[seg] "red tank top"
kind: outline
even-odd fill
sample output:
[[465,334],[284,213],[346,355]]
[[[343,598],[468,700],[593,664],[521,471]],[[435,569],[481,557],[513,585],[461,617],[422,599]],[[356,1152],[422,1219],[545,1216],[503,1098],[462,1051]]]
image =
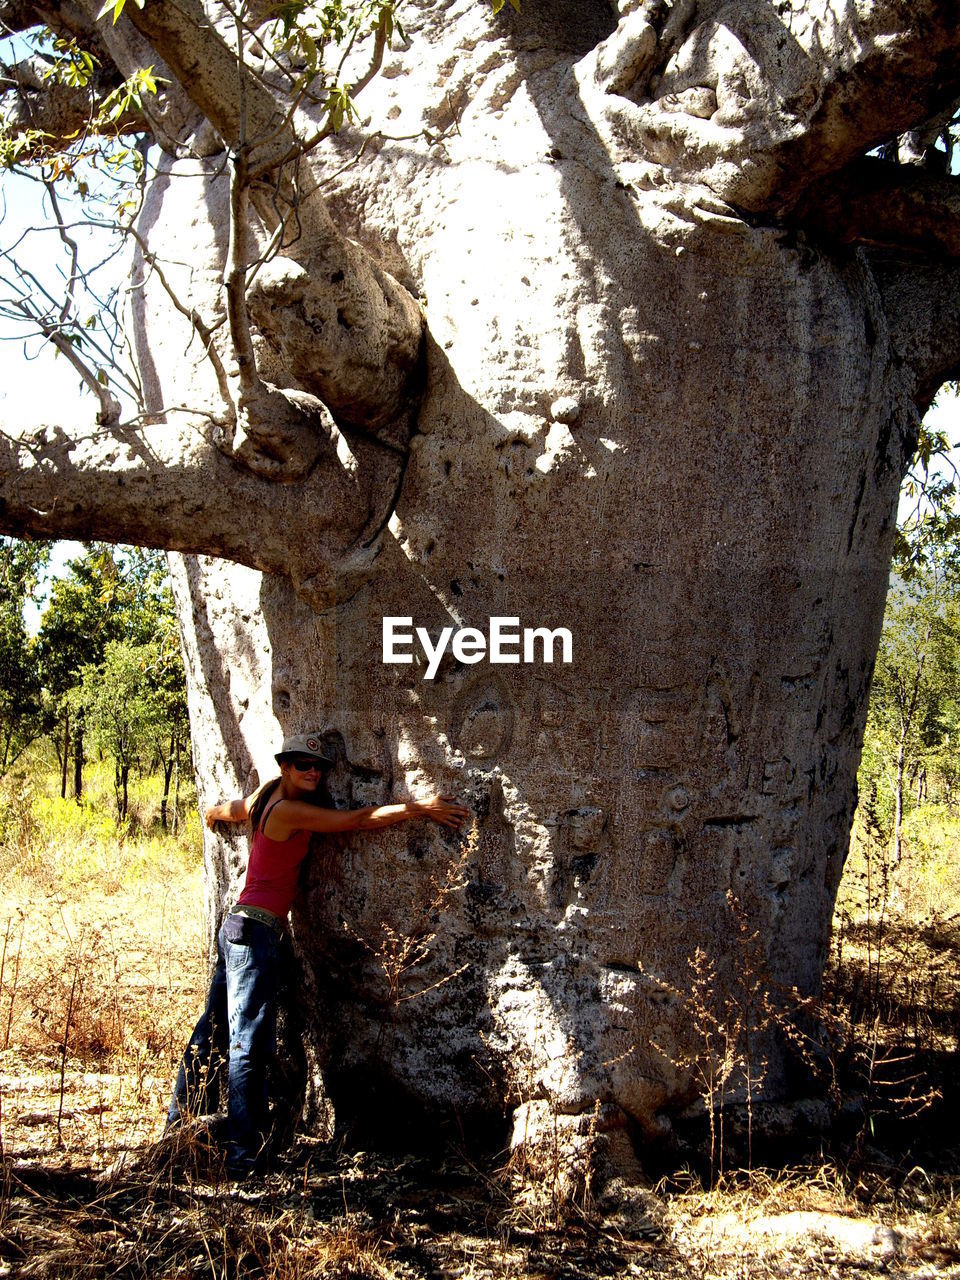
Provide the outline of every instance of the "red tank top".
[[236,905],[249,905],[266,909],[282,919],[287,916],[296,893],[300,866],[308,850],[311,833],[307,831],[297,831],[284,841],[276,841],[266,836],[261,829],[254,833],[243,890]]

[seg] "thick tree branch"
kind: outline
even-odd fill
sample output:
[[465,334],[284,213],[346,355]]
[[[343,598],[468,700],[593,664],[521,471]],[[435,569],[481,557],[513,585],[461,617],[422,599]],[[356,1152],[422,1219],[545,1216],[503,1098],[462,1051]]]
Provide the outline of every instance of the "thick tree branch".
[[[241,135],[241,103],[238,91],[238,57],[214,27],[198,0],[154,0],[140,9],[134,3],[125,7],[124,14],[151,48],[157,52],[185,92],[218,132],[229,148],[237,148]],[[243,87],[246,136],[251,141],[271,134],[284,115],[278,103],[258,78],[245,66],[239,72]],[[90,0],[89,9],[100,9],[95,0]]]
[[[262,266],[248,294],[250,313],[261,333],[299,383],[326,403],[339,423],[375,435],[394,446],[404,447],[409,433],[409,411],[418,393],[424,322],[418,304],[404,288],[368,258],[362,249],[337,235],[324,208],[313,197],[301,216],[315,225],[311,229],[311,256],[302,263],[281,255]],[[314,234],[317,221],[326,235]]]
[[811,181],[824,174],[834,172],[888,137],[918,127],[954,101],[960,93],[960,17],[955,0],[876,0],[847,1],[848,26],[843,44],[838,51],[799,139],[784,140],[779,149],[777,190],[771,196],[781,206],[792,203]]
[[839,174],[820,180],[807,191],[790,219],[808,229],[844,243],[960,258],[960,177],[938,177],[915,165],[905,165],[862,156]]
[[[313,174],[304,165],[296,189],[280,178],[280,197],[302,225],[311,256],[301,264],[277,257],[259,272],[249,299],[252,314],[270,344],[276,348],[307,392],[322,399],[341,423],[379,435],[402,448],[409,430],[407,411],[418,390],[417,381],[423,338],[423,317],[415,300],[362,250],[341,236],[318,193]],[[300,152],[295,117],[284,112],[261,80],[243,63],[207,18],[198,0],[152,0],[142,9],[128,4],[119,27],[127,15],[235,154],[242,146],[247,172],[262,171],[265,164],[284,162]],[[249,195],[270,235],[284,231],[272,199],[252,184]],[[242,283],[242,265],[238,260],[231,278]],[[93,10],[98,0],[81,0]],[[234,288],[233,311],[237,320],[237,300]]]
[[[311,473],[298,484],[276,486],[235,465],[213,444],[210,420],[185,417],[177,424],[100,427],[69,435],[57,426],[22,432],[0,430],[0,530],[15,535],[102,538],[226,558],[286,577],[315,604],[327,602],[337,589],[337,576],[359,572],[374,553],[363,550],[364,538],[385,519],[396,481],[397,461],[386,472],[357,462],[331,424]],[[251,539],[247,511],[256,520],[257,536]]]
[[[659,77],[649,77],[663,48],[665,31],[638,14],[624,20],[615,35],[577,67],[584,101],[606,94],[605,112],[626,148],[630,145],[689,179],[704,182],[730,203],[749,211],[787,213],[810,183],[846,167],[856,157],[892,137],[922,125],[960,96],[960,21],[955,0],[837,0],[829,5],[775,6],[764,0],[730,0],[726,3],[698,5],[682,43]],[[652,14],[656,6],[644,5],[641,13]]]
[[921,414],[925,412],[944,382],[960,378],[960,261],[922,262],[893,253],[867,251],[882,296],[892,342],[906,369],[912,372],[915,382],[914,400]]
[[[960,120],[960,99],[953,102],[945,109],[918,127],[900,135],[895,141],[881,149],[884,158],[922,166],[942,175],[950,172],[954,145],[951,127]],[[894,154],[886,154],[894,148]]]

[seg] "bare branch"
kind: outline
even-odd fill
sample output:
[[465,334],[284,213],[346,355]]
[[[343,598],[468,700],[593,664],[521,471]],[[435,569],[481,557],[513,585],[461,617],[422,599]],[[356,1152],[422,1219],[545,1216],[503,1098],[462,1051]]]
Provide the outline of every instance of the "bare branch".
[[[117,46],[127,12],[135,26],[224,138],[231,142],[234,161],[230,250],[226,270],[228,314],[240,378],[240,401],[252,401],[260,392],[247,309],[256,305],[256,322],[267,341],[307,393],[320,398],[343,423],[367,431],[402,449],[410,428],[409,410],[417,394],[424,325],[418,303],[356,246],[341,236],[318,194],[313,173],[296,169],[304,144],[295,131],[298,125],[207,19],[198,0],[153,0],[141,10],[130,4],[116,30],[103,31],[118,66],[125,55]],[[309,220],[310,259],[303,266],[277,257],[259,269],[251,289],[247,205],[254,202],[265,222],[270,251],[292,245],[285,226],[290,217]],[[299,436],[303,406],[273,403],[272,392],[266,397],[279,413],[278,432]],[[268,449],[269,416],[261,405],[241,431],[256,438],[258,449]],[[250,173],[261,169],[267,152],[277,180],[269,196],[261,200],[259,188],[250,188]],[[368,80],[384,55],[385,33],[377,41]],[[295,299],[308,297],[313,314],[306,324]],[[327,123],[307,141],[312,145],[331,126]],[[279,160],[293,162],[289,168],[277,170]],[[242,31],[237,20],[238,42],[242,51]],[[93,10],[98,0],[81,0]],[[286,455],[288,446],[278,443],[279,452]]]
[[[31,234],[31,228],[24,232],[17,244],[0,254],[0,259],[8,269],[8,274],[1,277],[9,295],[0,302],[0,313],[27,325],[53,343],[100,399],[102,420],[113,421],[119,417],[119,406],[109,387],[132,397],[136,404],[141,403],[141,391],[136,371],[127,369],[117,350],[125,345],[125,336],[116,309],[117,285],[103,298],[95,290],[92,278],[102,263],[79,269],[77,246],[61,213],[57,197],[51,195],[55,227],[69,254],[69,270],[61,273],[66,279],[65,293],[54,293],[38,272],[41,268],[38,259],[36,272],[26,265],[26,255],[17,255],[19,244]],[[96,309],[101,320],[95,329],[81,323],[74,313],[78,290],[82,286],[83,294]],[[109,262],[115,249],[104,260]]]
[[249,190],[244,151],[240,149],[232,158],[231,163],[229,244],[224,276],[227,299],[227,314],[238,370],[242,400],[254,399],[261,390],[251,336],[246,300],[247,256]]
[[70,268],[64,301],[60,314],[61,324],[65,321],[73,306],[78,275],[79,247],[76,241],[69,235],[64,222],[54,184],[46,179],[44,183],[50,201],[60,238],[67,247],[70,254]]
[[32,321],[74,368],[84,383],[99,398],[100,410],[97,416],[98,423],[109,425],[119,421],[121,409],[120,403],[110,391],[108,387],[102,384],[78,354],[73,343],[69,341],[58,327],[47,322],[43,317],[31,313],[27,305],[21,302],[14,304],[23,314],[25,319]]
[[134,227],[125,227],[124,231],[136,241],[144,262],[149,266],[178,312],[188,319],[201,342],[202,346],[214,369],[219,391],[225,407],[232,411],[233,405],[226,373],[213,339],[213,332],[194,308],[185,305],[170,284],[155,254],[150,251],[146,242]]
[[227,314],[240,385],[240,401],[238,407],[242,410],[261,395],[263,390],[259,379],[246,302],[247,282],[247,246],[249,234],[248,120],[247,115],[246,76],[241,17],[239,10],[235,19],[236,39],[236,73],[239,110],[239,132],[236,149],[231,155],[229,241],[224,277],[227,300]]

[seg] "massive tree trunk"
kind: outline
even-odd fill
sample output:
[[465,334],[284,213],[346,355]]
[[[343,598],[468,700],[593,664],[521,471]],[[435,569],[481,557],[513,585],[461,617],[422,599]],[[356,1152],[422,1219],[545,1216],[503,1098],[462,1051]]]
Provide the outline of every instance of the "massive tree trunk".
[[[540,0],[494,20],[480,4],[417,5],[406,17],[410,47],[392,52],[359,101],[366,121],[323,143],[302,186],[297,240],[260,270],[247,292],[257,369],[269,390],[254,421],[224,414],[224,382],[151,266],[200,314],[230,366],[221,279],[228,270],[229,181],[223,154],[163,157],[140,216],[135,331],[151,419],[135,428],[58,424],[36,439],[4,442],[3,527],[127,537],[189,553],[173,557],[202,805],[267,778],[282,734],[318,729],[340,745],[334,788],[341,803],[364,804],[439,790],[466,797],[477,818],[468,842],[416,826],[353,838],[312,866],[295,918],[312,1060],[342,1116],[375,1104],[471,1117],[512,1116],[517,1142],[559,1134],[564,1148],[662,1136],[697,1093],[698,1032],[689,997],[695,967],[713,969],[716,1011],[744,997],[744,936],[759,933],[764,980],[779,991],[817,992],[847,843],[869,682],[880,629],[899,486],[926,398],[958,365],[957,190],[952,180],[860,158],[873,146],[942,112],[960,95],[960,35],[949,3],[644,3],[619,20],[604,4]],[[418,641],[410,665],[382,661],[383,618],[404,617],[431,635],[500,618],[572,633],[572,661],[528,662],[444,657],[432,679]],[[195,30],[193,72],[163,0],[131,17],[221,136],[234,143],[237,109]],[[210,930],[243,874],[244,841],[206,834]],[[785,1048],[766,1032],[750,1072],[768,1097],[789,1088]],[[269,202],[252,193],[251,242],[271,237]]]

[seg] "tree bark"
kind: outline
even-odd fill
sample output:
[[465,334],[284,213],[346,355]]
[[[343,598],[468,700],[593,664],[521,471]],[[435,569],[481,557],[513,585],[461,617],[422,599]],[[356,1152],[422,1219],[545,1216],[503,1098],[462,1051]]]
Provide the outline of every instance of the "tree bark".
[[[410,25],[414,56],[393,52],[362,98],[370,126],[324,142],[305,190],[302,237],[249,291],[254,352],[284,430],[296,395],[311,399],[289,447],[306,469],[272,471],[231,439],[216,379],[189,319],[149,271],[139,272],[134,327],[150,422],[4,443],[0,522],[11,531],[106,533],[188,553],[171,557],[188,677],[201,807],[276,775],[273,755],[284,733],[320,730],[339,750],[331,787],[341,805],[443,791],[464,796],[477,818],[467,842],[419,825],[354,838],[311,866],[295,919],[310,1060],[342,1117],[425,1112],[490,1122],[509,1111],[514,1142],[579,1158],[661,1139],[697,1094],[695,1064],[709,1056],[689,1009],[697,953],[714,966],[716,1006],[744,994],[740,920],[759,934],[770,989],[817,993],[847,844],[869,683],[883,609],[898,488],[916,437],[918,404],[957,353],[931,330],[932,310],[957,315],[936,263],[886,259],[818,220],[801,198],[814,181],[844,170],[888,129],[901,131],[959,92],[956,27],[943,4],[895,5],[794,6],[793,25],[766,4],[643,4],[617,27],[606,6],[550,0],[495,23],[475,4],[418,12]],[[167,159],[149,186],[138,228],[171,283],[222,343],[229,184],[221,159]],[[383,618],[408,618],[435,642],[445,628],[489,631],[491,617],[572,631],[573,661],[497,662],[449,652],[430,679],[418,642],[407,665],[383,662]],[[165,0],[152,0],[134,19],[226,137],[237,107],[199,55],[213,37],[205,29],[192,50]],[[210,935],[241,878],[247,849],[238,835],[204,834]],[[787,1045],[752,1027],[751,1087],[770,1098],[787,1088]],[[265,246],[273,229],[253,219],[251,245]],[[319,430],[315,400],[331,408]]]
[[61,762],[61,799],[65,799],[67,791],[67,781],[69,761],[70,735],[70,728],[69,713],[65,711],[63,719],[63,746]]
[[895,778],[893,848],[891,865],[894,869],[900,866],[902,850],[903,802],[904,792],[905,758],[905,739],[902,735],[898,743]]
[[74,798],[79,804],[82,794],[83,785],[84,741],[83,721],[81,717],[75,727],[74,744],[74,769],[73,784]]
[[168,827],[167,810],[171,781],[174,767],[175,737],[175,732],[171,737],[169,749],[165,757],[161,757],[164,777],[164,786],[161,800],[160,813],[162,831],[166,832]]
[[172,836],[177,837],[179,826],[179,804],[180,782],[180,763],[181,745],[179,733],[176,735],[174,750],[174,788],[173,807]]

